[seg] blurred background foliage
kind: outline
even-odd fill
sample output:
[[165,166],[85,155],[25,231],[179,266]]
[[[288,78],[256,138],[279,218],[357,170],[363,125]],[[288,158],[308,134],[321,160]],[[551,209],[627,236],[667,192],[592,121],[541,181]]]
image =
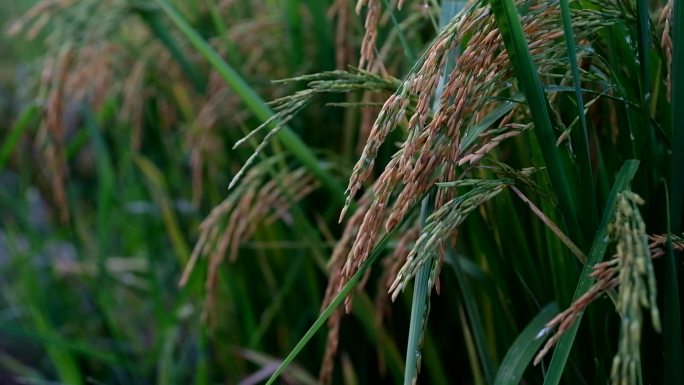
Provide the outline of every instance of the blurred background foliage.
[[[197,237],[200,221],[227,196],[229,180],[254,150],[249,144],[232,151],[233,144],[261,122],[153,2],[120,0],[64,1],[3,1],[0,10],[3,37],[0,41],[0,114],[2,145],[0,151],[0,261],[2,293],[0,383],[16,381],[125,384],[170,383],[255,383],[260,371],[285,355],[317,315],[327,279],[325,265],[339,229],[336,223],[341,201],[319,190],[299,203],[296,216],[260,224],[241,245],[239,261],[220,266],[213,316],[202,323],[205,294],[202,273],[194,274],[185,288],[177,284]],[[363,24],[348,1],[178,1],[173,5],[263,101],[294,93],[301,85],[272,84],[272,80],[346,67],[357,62]],[[347,98],[323,97],[290,123],[291,130],[302,138],[342,187],[361,140],[373,119],[371,107],[361,111],[322,107],[329,102],[361,102],[362,94]],[[289,376],[289,383],[312,383],[316,377],[324,342],[322,338]],[[368,299],[350,333],[373,334],[373,308]],[[268,155],[279,154],[276,173],[288,173],[296,160],[275,142]],[[375,359],[374,349],[352,342],[348,355],[357,363]],[[393,69],[407,66],[392,42],[385,50]],[[411,23],[427,28],[429,19],[420,14]],[[418,44],[424,41],[418,29],[412,38]]]

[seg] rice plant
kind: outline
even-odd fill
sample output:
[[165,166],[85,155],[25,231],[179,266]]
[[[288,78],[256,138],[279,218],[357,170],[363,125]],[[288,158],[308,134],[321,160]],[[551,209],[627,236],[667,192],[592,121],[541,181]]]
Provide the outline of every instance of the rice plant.
[[8,96],[2,110],[0,264],[2,275],[0,380],[39,383],[276,383],[585,384],[683,383],[679,274],[682,270],[684,191],[684,87],[682,58],[684,7],[680,1],[606,0],[431,0],[141,1],[128,0],[28,1],[0,6],[9,47],[20,59],[0,67]]

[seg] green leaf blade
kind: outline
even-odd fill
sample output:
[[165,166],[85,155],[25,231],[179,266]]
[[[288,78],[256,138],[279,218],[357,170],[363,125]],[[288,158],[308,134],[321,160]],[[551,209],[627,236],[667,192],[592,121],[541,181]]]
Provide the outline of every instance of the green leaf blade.
[[[156,0],[157,4],[167,15],[197,50],[212,66],[231,89],[240,97],[242,101],[257,118],[263,122],[267,121],[274,115],[272,111],[255,91],[240,75],[237,71],[226,62],[219,55],[202,37],[198,32],[194,30],[177,10],[166,0]],[[286,149],[292,153],[300,162],[312,172],[332,194],[333,198],[340,204],[344,202],[344,189],[332,175],[322,167],[312,150],[288,127],[284,125],[276,135]]]
[[[598,229],[590,252],[588,256],[587,263],[585,264],[575,291],[574,300],[579,298],[588,291],[592,284],[593,280],[590,276],[595,264],[601,261],[606,251],[609,242],[608,237],[608,226],[613,217],[615,212],[617,195],[628,187],[637,170],[640,162],[636,160],[628,160],[623,165],[617,177],[605,207],[601,222]],[[544,381],[544,385],[555,385],[559,384],[561,378],[582,318],[582,314],[580,314],[569,329],[559,340],[553,354],[549,368]]]
[[586,247],[578,221],[575,203],[571,196],[569,188],[570,184],[557,147],[550,116],[550,107],[537,69],[530,52],[514,2],[510,0],[489,0],[493,11],[508,54],[516,74],[519,85],[528,103],[534,124],[534,128],[555,194],[557,195],[562,213],[572,239],[576,241],[582,248]]
[[543,329],[544,325],[558,312],[558,305],[554,302],[544,307],[530,322],[515,340],[508,350],[498,370],[494,381],[494,385],[515,385],[519,384],[525,371],[539,348],[547,338],[538,337],[539,331]]

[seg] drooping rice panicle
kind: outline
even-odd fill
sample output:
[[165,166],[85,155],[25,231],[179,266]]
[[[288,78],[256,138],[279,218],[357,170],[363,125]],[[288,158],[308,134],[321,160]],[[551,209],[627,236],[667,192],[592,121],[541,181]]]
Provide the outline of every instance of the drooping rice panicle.
[[641,364],[641,333],[643,321],[642,308],[649,309],[652,327],[657,331],[661,331],[660,318],[656,300],[656,282],[652,262],[652,253],[649,249],[648,238],[643,220],[639,211],[639,205],[644,203],[640,197],[631,191],[624,191],[618,196],[616,213],[610,226],[610,238],[616,245],[615,255],[609,260],[595,265],[591,275],[596,281],[589,291],[577,300],[567,309],[546,324],[543,333],[558,328],[535,357],[534,364],[539,363],[549,350],[572,325],[578,317],[593,301],[617,287],[616,309],[621,317],[620,337],[617,353],[614,358],[611,371],[611,380],[614,385],[637,385],[637,369]]

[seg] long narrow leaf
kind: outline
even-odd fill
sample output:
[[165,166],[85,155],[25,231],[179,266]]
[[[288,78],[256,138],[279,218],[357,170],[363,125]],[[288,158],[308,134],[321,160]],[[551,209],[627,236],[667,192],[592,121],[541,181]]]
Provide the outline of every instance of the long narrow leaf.
[[174,37],[161,21],[158,13],[144,6],[133,7],[146,24],[152,33],[166,48],[190,81],[197,92],[204,93],[206,89],[206,82],[200,76],[199,72],[181,49]]
[[[84,383],[82,374],[79,369],[76,361],[72,354],[62,345],[50,344],[45,344],[44,346],[50,359],[55,367],[58,377],[63,383],[75,385],[80,385]],[[46,334],[50,333],[54,328],[44,311],[40,309],[34,304],[30,303],[27,307],[29,310],[37,331],[41,337]]]
[[[392,6],[390,5],[388,0],[382,0],[388,12],[393,23],[395,29],[398,35],[398,38],[402,46],[403,52],[405,57],[409,63],[414,63],[416,60],[416,56],[406,38],[403,31],[402,32],[401,26],[396,17]],[[444,2],[448,4],[450,2]]]
[[[404,385],[411,385],[417,377],[421,364],[423,336],[426,328],[430,304],[430,296],[433,284],[430,280],[436,267],[437,256],[432,254],[422,266],[416,275],[414,283],[414,289],[411,307],[410,323],[407,347],[406,352],[406,359],[404,375]],[[434,202],[434,190],[430,195],[423,200],[421,210],[421,229],[425,224],[427,218],[432,214]]]
[[8,135],[0,148],[0,171],[4,169],[6,163],[10,157],[20,139],[22,134],[30,127],[30,123],[38,116],[39,112],[38,105],[32,104],[24,111],[10,129]]
[[181,266],[186,265],[190,255],[190,248],[187,243],[183,234],[170,197],[168,191],[164,175],[150,160],[142,156],[136,156],[134,160],[136,164],[149,183],[151,192],[161,212],[165,227],[169,238]]
[[[273,116],[273,112],[259,96],[231,66],[222,59],[219,55],[202,37],[198,32],[194,30],[177,10],[166,0],[155,0],[160,7],[187,38],[197,50],[211,65],[236,94],[240,96],[243,102],[258,119],[265,122]],[[287,150],[315,175],[319,178],[322,184],[331,191],[333,198],[340,203],[344,203],[344,189],[333,176],[322,167],[314,154],[290,128],[286,126],[280,129],[276,136]]]
[[537,338],[537,334],[544,326],[558,311],[558,305],[554,302],[544,307],[539,313],[525,328],[519,335],[508,350],[498,370],[494,381],[494,385],[516,385],[520,383],[524,372],[532,360],[536,352],[545,340],[545,338]]
[[[617,195],[628,187],[637,170],[639,163],[637,160],[628,160],[623,165],[617,177],[612,189],[605,207],[601,222],[595,236],[593,244],[586,263],[580,277],[574,296],[574,300],[578,299],[588,291],[592,284],[593,280],[590,276],[595,264],[601,261],[606,251],[609,242],[608,237],[608,226],[612,219],[616,208],[616,203]],[[581,313],[567,332],[560,338],[553,355],[547,374],[545,378],[544,385],[556,385],[559,383],[582,318]]]
[[[658,165],[654,151],[656,144],[654,132],[654,128],[651,123],[650,114],[650,106],[653,101],[657,101],[657,97],[653,92],[653,82],[651,79],[651,71],[650,48],[651,44],[650,39],[650,31],[649,0],[636,0],[637,14],[637,35],[636,39],[638,47],[641,92],[639,94],[641,115],[638,119],[638,123],[644,135],[643,155],[641,157],[645,163],[645,169],[651,170]],[[648,178],[641,178],[647,182],[646,187],[655,184],[656,173],[650,173]],[[647,201],[651,199],[648,187],[643,190],[642,195]]]
[[285,370],[308,343],[315,334],[325,323],[332,314],[359,282],[371,265],[378,259],[391,238],[397,233],[402,224],[399,224],[381,238],[367,259],[362,264],[359,269],[341,289],[328,306],[324,309],[316,320],[279,366],[270,378],[266,385],[273,384],[275,381]]
[[430,298],[432,287],[430,280],[434,270],[436,261],[436,257],[432,256],[420,269],[416,276],[414,284],[414,290],[411,310],[409,334],[406,355],[406,361],[404,375],[404,385],[411,385],[417,377],[420,369],[422,353],[423,336],[427,323],[427,319],[429,314]]
[[480,312],[477,306],[476,299],[467,280],[455,255],[453,250],[449,249],[446,256],[446,262],[451,265],[456,276],[459,287],[470,325],[473,337],[486,383],[491,384],[494,378],[495,372],[495,364],[486,342],[484,326]]
[[534,123],[535,131],[554,191],[558,197],[560,208],[571,236],[581,247],[586,246],[579,226],[574,202],[568,189],[569,185],[565,170],[562,164],[549,114],[550,107],[540,78],[529,49],[515,5],[513,0],[489,0],[496,18],[499,29],[516,74],[519,86],[527,100]]
[[575,92],[576,103],[577,105],[580,129],[572,131],[578,158],[579,173],[581,178],[581,182],[578,186],[578,196],[584,197],[580,201],[581,204],[586,205],[586,209],[581,211],[589,214],[580,217],[580,221],[584,221],[583,225],[588,227],[587,231],[592,231],[597,227],[598,218],[595,189],[589,151],[589,145],[582,89],[577,60],[577,55],[570,11],[569,0],[560,0],[560,9],[566,44],[568,57],[571,68]]
[[313,25],[318,44],[318,54],[320,65],[323,70],[332,70],[334,67],[334,50],[335,52],[334,40],[332,32],[332,24],[326,14],[326,10],[328,5],[326,1],[318,0],[308,0],[307,2],[309,10],[313,17]]

